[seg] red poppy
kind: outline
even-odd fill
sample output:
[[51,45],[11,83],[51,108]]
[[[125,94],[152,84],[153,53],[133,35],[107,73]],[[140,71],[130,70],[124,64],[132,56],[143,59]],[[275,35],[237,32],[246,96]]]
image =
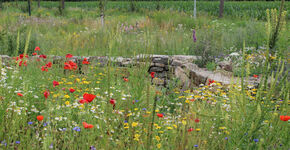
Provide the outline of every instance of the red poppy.
[[20,60],[19,65],[21,68],[22,64],[25,66],[27,66],[27,61],[23,61],[25,62],[21,61]]
[[72,58],[74,56],[72,54],[68,54],[67,53],[66,58]]
[[16,94],[21,97],[23,96],[23,94],[19,93]]
[[151,72],[150,74],[152,79],[153,78],[155,77],[155,72]]
[[13,57],[13,60],[14,58],[17,62],[19,59],[19,57]]
[[43,94],[44,94],[45,99],[47,99],[50,94],[49,91],[46,90]]
[[193,131],[194,129],[193,128],[189,128],[188,131],[189,132]]
[[210,84],[215,83],[215,81],[210,79],[209,80],[209,81],[208,85],[212,85]]
[[41,70],[44,71],[48,72],[47,66],[43,66],[42,65]]
[[194,99],[189,100],[192,101],[192,102],[196,100]]
[[164,115],[161,113],[157,113],[157,115],[159,118],[163,118]]
[[53,87],[55,87],[59,85],[59,82],[55,81],[53,81]]
[[89,103],[93,101],[93,100],[96,96],[97,95],[89,94],[85,93],[83,96],[83,98],[89,102]]
[[84,58],[83,62],[81,63],[84,64],[90,64],[90,62],[86,59],[88,58]]
[[194,123],[199,123],[200,121],[198,118],[194,120],[196,122]]
[[70,88],[69,90],[71,94],[72,93],[75,92],[75,89]]
[[85,122],[82,123],[84,128],[87,129],[88,129],[95,127],[91,124],[89,124]]
[[40,115],[38,115],[37,118],[38,121],[42,121],[44,118],[44,116]]
[[124,77],[123,80],[126,82],[130,81],[128,79]]
[[23,59],[24,55],[25,54],[20,54],[19,57],[21,59]]
[[45,55],[39,55],[39,59],[40,58],[46,59],[48,57]]
[[32,53],[33,56],[37,55],[37,53]]
[[88,103],[88,101],[84,99],[79,100],[79,103],[84,104],[84,103]]
[[254,74],[253,76],[254,78],[258,78],[259,76]]
[[285,121],[286,121],[290,120],[290,116],[284,115],[286,116],[282,115],[280,116],[280,120]]
[[116,100],[111,98],[109,102],[110,102],[111,105],[112,103],[113,107],[116,103]]
[[71,70],[76,70],[77,68],[77,64],[72,61],[69,61],[64,63],[65,64],[64,69]]
[[85,93],[84,95],[83,93],[83,99],[79,101],[81,104],[88,103],[92,102],[93,100],[96,96],[97,95],[89,94]]
[[52,62],[48,62],[46,65],[47,68],[51,68],[52,66]]
[[35,51],[40,51],[40,47],[36,46],[38,47],[35,47]]

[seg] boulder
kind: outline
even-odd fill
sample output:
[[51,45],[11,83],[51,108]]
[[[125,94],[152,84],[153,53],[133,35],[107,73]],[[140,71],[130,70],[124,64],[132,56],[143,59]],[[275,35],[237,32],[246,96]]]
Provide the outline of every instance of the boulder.
[[232,63],[228,61],[221,61],[223,62],[219,62],[218,65],[221,69],[232,72],[233,68],[232,67]]
[[178,78],[181,82],[183,90],[184,89],[185,89],[190,87],[190,80],[186,74],[185,74],[183,69],[182,68],[178,66],[178,68],[177,66],[174,73],[176,78]]

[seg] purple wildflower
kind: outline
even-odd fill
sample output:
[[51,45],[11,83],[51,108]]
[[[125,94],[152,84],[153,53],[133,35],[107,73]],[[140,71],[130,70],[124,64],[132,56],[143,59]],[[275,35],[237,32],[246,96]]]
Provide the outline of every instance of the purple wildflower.
[[197,40],[196,36],[196,32],[194,28],[193,33],[193,42],[196,42]]
[[95,150],[97,149],[93,146],[90,146],[90,150]]

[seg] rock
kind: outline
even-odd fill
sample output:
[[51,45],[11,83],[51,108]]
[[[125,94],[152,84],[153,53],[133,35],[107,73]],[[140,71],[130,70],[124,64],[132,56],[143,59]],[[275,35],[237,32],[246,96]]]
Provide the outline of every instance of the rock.
[[160,67],[150,67],[149,70],[149,72],[160,72],[164,71],[164,68]]
[[0,55],[2,62],[1,63],[5,65],[11,64],[10,63],[12,59],[12,58],[7,55]]
[[108,57],[105,56],[101,57],[96,56],[92,56],[91,58],[90,56],[88,61],[92,63],[92,64],[96,64],[100,66],[104,66],[108,64]]
[[173,66],[181,66],[185,63],[182,61],[173,59],[172,63],[170,64]]
[[175,72],[175,77],[178,78],[181,82],[183,89],[189,88],[190,86],[190,80],[186,74],[185,74],[183,69],[180,67],[176,67]]
[[158,78],[167,78],[168,76],[167,77],[167,72],[165,71],[161,72],[154,73],[156,74],[154,75]]
[[176,60],[180,61],[184,63],[193,63],[193,62],[201,59],[201,57],[200,56],[186,55],[173,55],[172,60]]
[[163,55],[153,55],[152,63],[153,61],[153,63],[157,63],[167,65],[171,63],[170,60],[169,56]]
[[227,61],[221,61],[223,62],[219,62],[218,65],[221,69],[228,71],[232,71],[232,63]]
[[154,85],[163,86],[165,85],[165,79],[159,78],[153,78],[152,82]]
[[151,63],[151,67],[152,66],[158,67],[165,68],[166,65],[161,63]]

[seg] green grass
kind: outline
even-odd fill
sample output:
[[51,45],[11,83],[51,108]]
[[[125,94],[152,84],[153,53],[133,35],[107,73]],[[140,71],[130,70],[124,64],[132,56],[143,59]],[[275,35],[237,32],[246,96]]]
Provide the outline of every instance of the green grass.
[[[89,9],[78,7],[74,8],[69,6],[77,3],[67,3],[68,7],[65,12],[65,16],[60,16],[56,7],[50,8],[43,7],[39,9],[34,7],[31,18],[28,17],[26,12],[22,12],[21,7],[14,7],[15,3],[8,3],[9,7],[4,7],[0,16],[0,36],[0,54],[5,54],[12,55],[16,47],[16,43],[17,33],[20,32],[20,42],[19,53],[23,52],[26,33],[29,27],[33,27],[29,50],[33,50],[34,46],[40,46],[45,53],[51,55],[64,55],[67,53],[71,53],[75,55],[96,55],[103,56],[108,55],[109,42],[113,43],[112,45],[112,55],[117,56],[131,56],[135,54],[142,53],[169,54],[167,55],[180,54],[200,55],[200,53],[206,49],[210,52],[212,56],[217,56],[221,54],[229,54],[231,46],[241,50],[243,41],[246,41],[246,45],[256,47],[264,45],[266,37],[265,32],[265,22],[253,19],[241,19],[233,18],[228,16],[223,19],[218,19],[211,15],[202,14],[195,20],[191,17],[191,13],[168,10],[155,11],[145,10],[138,12],[119,11],[118,9],[106,9],[105,26],[102,28],[98,9]],[[197,41],[195,44],[192,39],[192,29],[196,29]],[[285,32],[281,35],[281,39],[285,39],[289,33],[287,26]],[[111,42],[113,32],[118,32],[115,42]],[[287,41],[281,41],[277,46],[285,48]],[[46,2],[42,5],[53,5],[58,3]],[[131,25],[133,29],[129,29]]]
[[[230,16],[236,18],[253,18],[266,20],[266,17],[265,13],[266,9],[274,9],[274,8],[278,9],[280,5],[280,2],[266,2],[262,1],[260,2],[225,2],[225,16]],[[181,12],[185,12],[193,14],[193,1],[160,1],[160,9],[169,9]],[[197,1],[197,7],[198,13],[206,13],[209,15],[218,16],[219,10],[219,2],[216,1],[212,2],[202,1]],[[99,2],[95,1],[96,2],[66,2],[66,6],[72,8],[80,8],[94,10],[99,7]],[[130,2],[122,1],[124,2],[115,2],[109,1],[106,5],[106,9],[117,9],[123,11],[130,10]],[[135,2],[135,7],[136,5],[137,10],[156,10],[157,2],[151,2],[147,1],[143,2]],[[41,2],[41,6],[47,8],[56,8],[59,6],[59,2]],[[290,3],[286,1],[285,11],[289,8]],[[34,5],[35,9],[37,7],[37,3],[35,1]],[[26,5],[26,3],[20,3],[22,5]]]

